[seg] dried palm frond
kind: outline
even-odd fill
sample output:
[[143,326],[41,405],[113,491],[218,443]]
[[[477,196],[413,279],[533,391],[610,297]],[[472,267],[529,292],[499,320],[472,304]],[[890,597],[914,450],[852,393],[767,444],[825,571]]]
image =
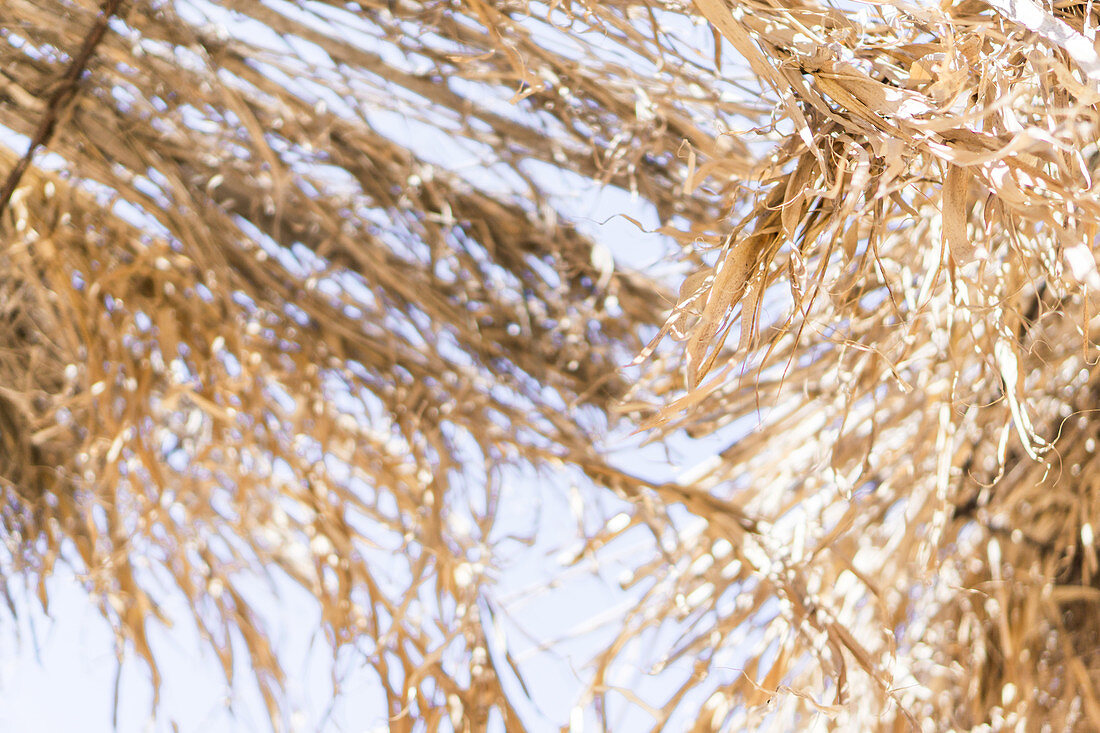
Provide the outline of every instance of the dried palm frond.
[[[615,493],[630,512],[585,540],[581,554],[601,561],[618,537],[638,527],[656,538],[624,582],[639,599],[590,668],[586,698],[594,715],[634,704],[660,725],[729,730],[769,721],[783,729],[822,716],[837,728],[1099,727],[1097,503],[1091,477],[1099,276],[1094,250],[1100,65],[1092,4],[1026,0],[925,4],[694,0],[585,2],[180,0],[172,3],[8,0],[0,10],[0,161],[10,183],[0,225],[0,402],[1,578],[34,586],[45,606],[54,565],[70,563],[120,635],[157,672],[147,633],[167,584],[179,590],[232,678],[235,649],[245,651],[277,721],[284,674],[246,586],[258,569],[285,574],[317,596],[332,647],[354,644],[378,673],[393,726],[481,729],[492,719],[520,729],[512,655],[497,653],[492,585],[509,496],[501,466],[536,465]],[[653,209],[660,234],[677,242],[689,272],[681,285],[628,269],[554,191],[585,181],[622,188]],[[602,440],[625,420],[668,442],[729,435],[730,446],[677,481],[623,471]],[[658,683],[651,693],[618,682],[644,653]],[[641,374],[618,369],[640,353]]]
[[[730,202],[734,217],[715,263],[697,272],[662,334],[677,332],[684,342],[684,377],[650,388],[666,404],[647,424],[704,434],[741,418],[753,419],[752,430],[697,474],[700,487],[735,501],[760,521],[760,535],[735,544],[735,569],[720,578],[680,573],[681,593],[695,593],[693,612],[713,614],[686,653],[715,648],[714,629],[729,646],[754,622],[768,629],[747,641],[760,668],[716,692],[707,703],[718,722],[823,713],[844,729],[913,725],[932,729],[1052,725],[1088,729],[1100,725],[1096,665],[1094,511],[1088,469],[1091,452],[1098,274],[1093,246],[1097,229],[1097,57],[1089,42],[1063,20],[1067,11],[1029,2],[925,6],[881,5],[861,18],[808,5],[701,1],[694,3],[769,85],[788,135],[762,163],[756,186]],[[707,553],[723,533],[701,532],[694,553]],[[772,707],[756,711],[737,702],[772,696]],[[780,600],[759,619],[768,598]]]

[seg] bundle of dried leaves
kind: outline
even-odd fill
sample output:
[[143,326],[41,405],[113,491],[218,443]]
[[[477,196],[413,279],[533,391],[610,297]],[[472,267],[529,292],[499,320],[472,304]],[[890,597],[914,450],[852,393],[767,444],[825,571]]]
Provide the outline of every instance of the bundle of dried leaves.
[[[591,668],[585,704],[604,715],[613,692],[649,713],[657,726],[692,720],[698,730],[800,725],[821,716],[840,729],[1100,728],[1100,569],[1095,538],[1100,502],[1094,471],[1100,291],[1096,254],[1100,70],[1093,3],[999,0],[940,3],[627,0],[147,1],[7,0],[0,8],[0,162],[9,175],[0,230],[0,528],[4,582],[30,583],[48,605],[47,579],[59,561],[73,566],[120,635],[157,673],[148,631],[164,593],[182,594],[231,678],[235,649],[244,649],[277,722],[283,673],[241,580],[260,571],[284,573],[317,596],[332,647],[354,645],[377,671],[395,728],[519,729],[515,659],[493,638],[492,569],[500,562],[502,464],[567,471],[628,501],[633,515],[587,538],[588,554],[641,525],[659,539],[628,581],[642,598]],[[651,205],[690,269],[677,298],[660,281],[625,269],[575,226],[545,183],[552,172],[623,188]],[[732,431],[737,440],[674,484],[622,472],[599,447],[601,434],[626,418],[658,438]],[[612,683],[616,666],[636,664],[641,639],[661,677],[686,660],[689,670],[652,699]],[[439,141],[479,156],[476,168],[451,167]],[[644,376],[630,380],[618,368],[639,354]]]

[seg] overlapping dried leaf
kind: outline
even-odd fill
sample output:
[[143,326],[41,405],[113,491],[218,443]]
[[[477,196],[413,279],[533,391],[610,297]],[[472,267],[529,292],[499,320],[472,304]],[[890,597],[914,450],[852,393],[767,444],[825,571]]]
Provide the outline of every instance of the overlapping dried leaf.
[[[332,645],[355,644],[379,673],[394,726],[480,730],[492,719],[523,726],[502,682],[516,662],[490,639],[496,606],[487,602],[505,463],[563,467],[628,500],[658,542],[627,581],[642,598],[593,668],[587,700],[598,715],[626,697],[661,724],[692,722],[698,730],[801,726],[820,715],[838,728],[1100,727],[1095,486],[1097,263],[1098,21],[1091,4],[1003,0],[939,4],[774,2],[279,2],[123,2],[72,97],[53,94],[101,11],[89,0],[9,0],[0,6],[0,126],[31,139],[49,114],[58,124],[2,214],[0,386],[3,578],[28,578],[48,604],[45,581],[58,561],[73,564],[126,643],[156,669],[147,629],[166,585],[178,587],[232,677],[234,649],[245,649],[277,720],[282,673],[249,596],[249,569],[277,569],[317,595]],[[547,185],[554,172],[622,187],[651,205],[691,269],[675,298],[657,281],[625,269],[575,227]],[[657,435],[738,435],[719,456],[672,484],[624,473],[596,448],[606,416],[628,416]],[[647,648],[663,691],[650,700],[614,681]],[[640,351],[648,372],[634,385],[617,369]],[[479,156],[479,166],[458,169],[453,151]],[[590,552],[621,534],[621,527],[590,539]],[[5,172],[20,157],[0,149]]]
[[[1090,61],[1097,17],[1087,5],[967,2],[935,8],[883,4],[864,17],[805,5],[698,1],[695,5],[770,84],[789,136],[763,164],[759,186],[748,199],[734,200],[733,230],[666,331],[683,334],[686,375],[657,389],[671,401],[648,424],[704,432],[746,417],[754,432],[733,444],[699,476],[703,486],[734,499],[761,522],[761,536],[741,542],[738,572],[720,582],[683,573],[684,591],[710,581],[707,604],[733,638],[767,599],[780,599],[749,657],[768,661],[709,700],[716,719],[752,721],[755,714],[735,704],[766,689],[775,722],[813,713],[805,692],[843,729],[914,725],[931,729],[1050,725],[1088,730],[1100,724],[1095,668],[1094,545],[1090,470],[1096,354],[1096,81]],[[742,599],[727,612],[720,605],[735,592]],[[747,605],[740,583],[757,584]],[[725,338],[733,327],[741,330],[736,347]],[[715,642],[700,633],[696,650]]]

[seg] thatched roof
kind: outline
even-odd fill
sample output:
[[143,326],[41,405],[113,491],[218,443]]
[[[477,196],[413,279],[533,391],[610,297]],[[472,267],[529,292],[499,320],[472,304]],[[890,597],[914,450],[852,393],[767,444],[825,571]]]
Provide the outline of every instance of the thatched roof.
[[[1003,0],[926,4],[699,0],[346,2],[7,0],[0,5],[0,127],[0,171],[9,171],[0,226],[0,579],[39,590],[58,562],[72,565],[125,644],[157,670],[147,634],[163,594],[182,594],[231,677],[234,649],[245,649],[276,721],[284,672],[240,582],[261,572],[285,573],[317,596],[331,645],[357,644],[378,674],[395,725],[481,729],[491,717],[519,730],[517,663],[491,634],[493,569],[503,562],[502,465],[547,468],[627,502],[629,516],[587,536],[584,557],[642,526],[657,539],[628,582],[642,600],[589,669],[587,706],[604,716],[612,691],[662,722],[692,720],[700,730],[803,725],[819,714],[839,729],[1100,728],[1098,497],[1093,471],[1100,279],[1096,256],[1100,61],[1092,3]],[[618,263],[551,191],[551,180],[619,186],[653,209],[662,235],[680,244],[683,284]],[[659,441],[731,434],[731,445],[676,482],[626,471],[600,446],[625,420]],[[636,663],[640,640],[658,677],[687,659],[695,674],[661,684],[656,699],[612,685],[611,669]]]

